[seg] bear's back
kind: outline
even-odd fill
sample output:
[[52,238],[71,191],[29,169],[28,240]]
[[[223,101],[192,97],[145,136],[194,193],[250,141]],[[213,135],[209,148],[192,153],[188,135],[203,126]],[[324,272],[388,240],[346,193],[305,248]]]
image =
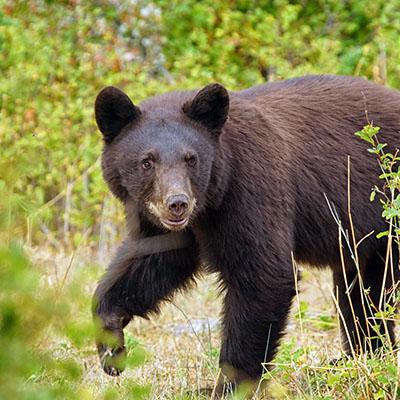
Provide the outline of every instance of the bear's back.
[[[385,226],[380,216],[379,207],[369,201],[369,194],[374,184],[379,184],[379,167],[375,158],[367,152],[368,145],[353,134],[369,123],[380,127],[379,142],[388,143],[389,151],[400,147],[400,92],[385,87],[358,77],[324,76],[310,76],[257,86],[232,94],[233,122],[237,122],[241,113],[240,108],[241,103],[255,107],[259,112],[258,134],[251,128],[244,134],[236,133],[233,126],[230,140],[228,132],[227,142],[231,141],[235,160],[245,160],[251,153],[254,176],[261,176],[253,185],[248,180],[246,185],[264,189],[260,196],[265,199],[271,189],[288,199],[295,223],[295,253],[298,259],[321,265],[327,263],[335,257],[337,248],[332,245],[332,240],[337,237],[337,227],[327,205],[327,200],[336,207],[337,212],[345,226],[349,224],[347,206],[348,184],[348,163],[350,159],[352,202],[358,209],[353,216],[357,237],[361,237],[376,229],[384,230]],[[242,132],[254,122],[244,121],[241,128]],[[237,169],[248,168],[245,162],[237,162]],[[304,232],[314,232],[310,237]],[[248,141],[242,139],[247,135]]]
[[311,95],[320,96],[343,93],[347,93],[356,91],[371,90],[383,92],[396,92],[384,86],[358,77],[331,75],[309,75],[307,76],[295,78],[258,85],[239,91],[235,92],[235,95],[241,98],[250,100],[264,97],[303,96]]

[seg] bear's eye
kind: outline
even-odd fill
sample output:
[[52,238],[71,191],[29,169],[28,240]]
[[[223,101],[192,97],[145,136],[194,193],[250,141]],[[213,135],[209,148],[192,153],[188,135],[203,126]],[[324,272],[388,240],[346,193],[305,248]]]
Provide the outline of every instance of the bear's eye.
[[145,170],[149,170],[153,167],[154,161],[149,158],[147,158],[142,161],[142,168]]
[[186,154],[185,160],[188,166],[193,167],[197,164],[197,160],[195,155],[189,154],[187,156]]

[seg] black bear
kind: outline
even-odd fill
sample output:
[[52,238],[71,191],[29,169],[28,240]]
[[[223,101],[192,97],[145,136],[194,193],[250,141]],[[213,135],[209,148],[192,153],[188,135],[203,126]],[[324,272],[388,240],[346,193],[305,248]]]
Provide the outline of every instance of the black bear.
[[[124,353],[123,329],[134,316],[144,317],[158,311],[161,302],[170,299],[176,290],[189,287],[200,270],[217,273],[223,288],[222,346],[220,353],[220,365],[226,378],[236,384],[248,379],[256,381],[263,372],[262,362],[271,362],[284,331],[295,290],[292,256],[299,262],[332,269],[340,310],[345,348],[352,353],[381,347],[385,332],[394,343],[393,321],[369,321],[380,308],[393,297],[392,290],[399,277],[397,255],[395,251],[394,269],[388,273],[385,263],[387,240],[376,238],[376,233],[387,229],[378,202],[369,202],[371,187],[378,182],[379,166],[362,141],[353,134],[370,121],[381,128],[380,140],[394,147],[400,145],[400,93],[359,78],[331,76],[309,76],[260,86],[237,92],[229,92],[220,84],[211,84],[198,91],[174,92],[151,98],[138,107],[120,90],[109,86],[101,91],[95,102],[96,121],[105,141],[102,163],[104,177],[112,191],[125,205],[130,236],[122,246],[99,284],[94,296],[93,313],[100,326],[97,344],[103,368],[109,375],[118,374],[122,370]],[[364,239],[358,247],[358,269],[346,245],[339,252],[338,227],[329,208],[334,207],[344,229],[350,229],[348,202],[348,155],[351,167],[350,181],[351,213],[356,240]],[[368,290],[370,305],[365,307],[363,287]],[[108,334],[116,340],[110,345],[101,335]],[[372,324],[378,324],[380,332],[372,329]]]

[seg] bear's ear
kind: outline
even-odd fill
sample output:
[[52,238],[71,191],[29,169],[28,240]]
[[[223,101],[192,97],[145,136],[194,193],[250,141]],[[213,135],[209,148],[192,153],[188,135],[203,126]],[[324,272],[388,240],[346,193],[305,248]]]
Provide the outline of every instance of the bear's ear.
[[140,109],[134,105],[127,95],[119,89],[110,86],[103,89],[98,95],[95,102],[95,113],[96,121],[100,131],[102,132],[105,142],[110,143],[121,131],[126,125],[139,117],[141,113]]
[[185,103],[182,109],[187,116],[192,119],[199,122],[211,130],[218,131],[222,128],[228,118],[229,106],[229,95],[226,89],[222,85],[215,83],[207,86],[200,90],[192,100]]

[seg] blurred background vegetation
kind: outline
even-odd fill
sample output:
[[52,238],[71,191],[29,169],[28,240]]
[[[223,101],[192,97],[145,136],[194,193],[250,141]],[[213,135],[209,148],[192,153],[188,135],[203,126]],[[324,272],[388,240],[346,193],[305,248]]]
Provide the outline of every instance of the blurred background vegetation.
[[398,0],[368,0],[241,1],[187,0],[183,1],[109,0],[87,1],[2,0],[0,11],[0,133],[1,142],[0,189],[13,193],[12,212],[19,220],[19,230],[11,235],[35,244],[45,241],[56,246],[75,246],[79,243],[101,248],[120,233],[121,221],[114,202],[108,194],[101,177],[98,160],[101,150],[101,138],[94,124],[93,103],[97,92],[105,85],[116,85],[127,91],[136,103],[153,94],[179,88],[196,88],[217,80],[233,90],[268,81],[315,73],[327,73],[359,75],[396,87],[400,86],[400,9]]
[[[87,249],[102,262],[123,231],[122,212],[103,183],[99,163],[102,144],[93,119],[93,102],[98,91],[106,85],[120,86],[138,103],[150,95],[179,88],[196,88],[217,80],[233,90],[265,82],[313,73],[327,73],[363,76],[396,88],[400,88],[400,8],[398,0],[301,0],[239,1],[155,0],[63,0],[0,0],[0,344],[0,398],[62,398],[91,398],[83,385],[65,383],[79,381],[81,366],[67,357],[54,368],[44,367],[53,365],[54,351],[49,357],[45,349],[50,337],[66,336],[78,350],[90,341],[88,309],[91,286],[86,293],[82,287],[95,278],[90,273],[79,277],[79,283],[66,285],[70,264],[49,283],[46,269],[38,268],[34,261],[39,249],[46,249],[46,254],[73,253],[79,247]],[[114,398],[107,390],[102,396]]]

